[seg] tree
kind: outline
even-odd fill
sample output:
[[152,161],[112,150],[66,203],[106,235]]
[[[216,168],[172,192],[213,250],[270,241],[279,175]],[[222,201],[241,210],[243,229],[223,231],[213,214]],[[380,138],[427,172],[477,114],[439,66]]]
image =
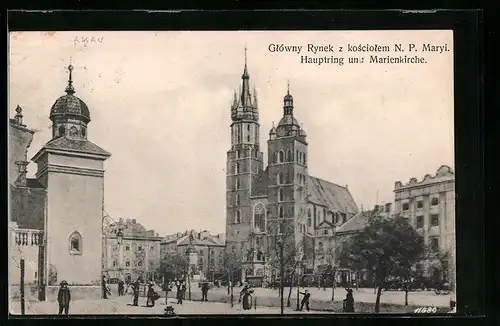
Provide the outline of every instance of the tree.
[[374,272],[377,289],[377,293],[375,307],[375,312],[378,313],[380,309],[380,296],[389,278],[407,278],[411,273],[413,266],[422,259],[425,253],[425,248],[423,239],[408,222],[406,218],[399,216],[388,218],[378,216],[374,216],[364,230],[354,236],[351,242],[347,243],[341,253],[339,260],[343,266],[348,266],[359,270],[365,268]]
[[157,271],[160,275],[164,275],[165,281],[170,280],[179,279],[183,277],[188,267],[188,259],[183,255],[177,252],[171,252],[165,254],[161,259]]

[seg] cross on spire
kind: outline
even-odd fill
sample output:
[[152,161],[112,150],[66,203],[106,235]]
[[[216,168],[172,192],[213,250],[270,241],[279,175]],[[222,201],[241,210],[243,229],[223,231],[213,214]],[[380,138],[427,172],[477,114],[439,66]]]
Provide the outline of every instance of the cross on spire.
[[66,92],[67,94],[71,94],[75,93],[74,86],[73,88],[72,72],[74,69],[74,68],[71,63],[72,62],[72,58],[70,56],[70,63],[68,67],[67,68],[69,72],[68,86],[66,88]]
[[289,93],[290,87],[290,83],[288,79],[287,84],[287,95],[290,95],[290,91]]

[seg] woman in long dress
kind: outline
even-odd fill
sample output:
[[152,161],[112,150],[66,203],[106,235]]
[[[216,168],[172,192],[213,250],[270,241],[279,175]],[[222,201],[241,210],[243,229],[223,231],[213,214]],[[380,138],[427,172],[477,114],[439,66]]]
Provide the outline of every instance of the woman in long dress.
[[252,307],[252,295],[254,291],[253,289],[249,288],[245,290],[243,294],[243,300],[242,305],[244,310],[250,310]]

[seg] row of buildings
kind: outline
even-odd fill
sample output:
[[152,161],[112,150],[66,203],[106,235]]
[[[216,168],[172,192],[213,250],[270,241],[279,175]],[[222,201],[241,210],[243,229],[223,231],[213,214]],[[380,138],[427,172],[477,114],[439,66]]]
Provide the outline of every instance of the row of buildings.
[[[415,177],[407,183],[395,182],[394,202],[378,206],[368,211],[360,210],[348,187],[315,177],[309,172],[307,132],[297,119],[293,97],[288,88],[283,100],[283,113],[277,125],[268,132],[266,165],[260,140],[259,108],[256,94],[250,90],[250,77],[245,59],[241,85],[230,106],[231,124],[231,146],[227,152],[226,185],[226,230],[224,234],[212,235],[207,232],[189,231],[162,237],[154,231],[146,229],[134,219],[113,219],[104,212],[104,162],[111,154],[88,140],[90,117],[89,107],[74,94],[71,65],[66,93],[54,102],[49,115],[52,125],[52,137],[31,160],[37,164],[36,178],[27,178],[27,152],[35,132],[23,124],[22,109],[18,106],[9,126],[9,187],[11,200],[9,225],[10,279],[13,284],[19,283],[19,261],[25,260],[25,281],[56,287],[63,279],[74,285],[89,286],[98,284],[103,273],[110,278],[135,279],[157,279],[161,258],[174,253],[188,256],[194,278],[215,278],[215,274],[227,272],[225,257],[232,257],[235,269],[242,270],[239,279],[251,279],[260,282],[271,280],[277,276],[276,259],[279,247],[299,257],[306,273],[315,274],[320,266],[335,264],[336,255],[348,239],[362,230],[374,215],[404,215],[424,237],[426,244],[442,251],[451,253],[449,278],[454,282],[455,258],[455,206],[454,171],[446,166],[440,167],[434,175],[427,175],[419,182]],[[353,271],[345,270],[338,274],[339,281],[348,281],[354,276]],[[369,277],[362,273],[356,276],[362,279]]]

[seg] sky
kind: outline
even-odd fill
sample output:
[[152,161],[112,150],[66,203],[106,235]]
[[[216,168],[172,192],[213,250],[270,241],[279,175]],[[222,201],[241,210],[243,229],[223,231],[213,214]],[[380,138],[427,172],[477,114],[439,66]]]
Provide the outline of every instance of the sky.
[[[256,89],[259,103],[261,146],[267,163],[267,143],[269,130],[283,115],[283,99],[289,81],[294,101],[294,114],[308,134],[309,174],[348,187],[359,208],[371,208],[375,205],[394,201],[394,181],[408,182],[412,176],[420,180],[427,174],[434,174],[442,164],[454,167],[453,102],[453,31],[223,31],[201,32],[188,31],[82,32],[11,32],[9,48],[9,116],[13,118],[17,104],[23,108],[24,124],[37,131],[28,153],[28,160],[51,138],[50,109],[57,98],[65,94],[68,76],[67,66],[72,63],[75,94],[88,105],[92,121],[88,128],[88,139],[113,154],[105,163],[105,209],[115,220],[133,218],[146,227],[164,235],[191,229],[220,233],[225,231],[225,180],[226,154],[230,147],[230,108],[234,91],[240,87],[246,45],[251,87]],[[390,53],[371,53],[383,56],[417,55],[426,57],[426,64],[368,64],[369,53],[346,52],[348,44],[391,45]],[[345,64],[305,64],[300,61],[305,54],[310,57],[343,56]],[[307,53],[307,44],[343,46],[344,52]],[[301,53],[269,51],[269,44],[304,46]],[[423,43],[439,45],[448,44],[449,52],[421,52]],[[416,45],[417,53],[396,53],[391,49],[398,43]],[[363,64],[347,64],[348,56],[366,58]],[[32,162],[28,167],[28,177],[35,177],[36,167]]]

